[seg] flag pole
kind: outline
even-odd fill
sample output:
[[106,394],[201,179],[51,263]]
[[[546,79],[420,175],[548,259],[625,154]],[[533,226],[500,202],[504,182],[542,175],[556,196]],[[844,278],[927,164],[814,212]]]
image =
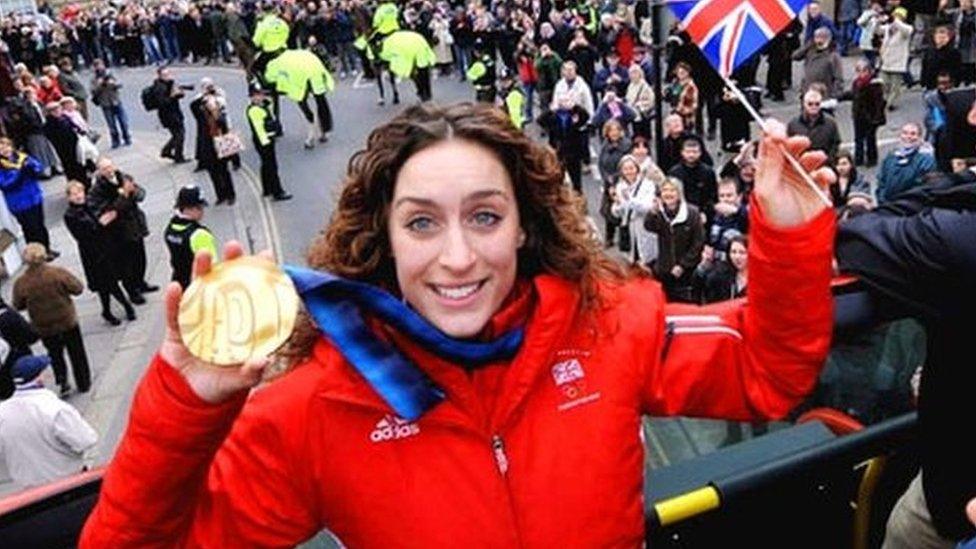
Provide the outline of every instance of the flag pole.
[[[784,146],[781,142],[778,147],[790,164],[800,175],[805,182],[809,186],[828,208],[833,206],[832,200],[827,195],[823,189],[818,185],[800,163]],[[723,75],[724,84],[728,87],[751,116],[758,124],[762,132],[766,134],[766,126],[765,122],[734,81]]]

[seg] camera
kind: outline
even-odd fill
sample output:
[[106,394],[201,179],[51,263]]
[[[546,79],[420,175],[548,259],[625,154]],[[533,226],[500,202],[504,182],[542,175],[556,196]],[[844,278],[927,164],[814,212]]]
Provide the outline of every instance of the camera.
[[186,84],[181,84],[177,87],[182,90],[186,91],[190,91],[194,89],[194,85]]

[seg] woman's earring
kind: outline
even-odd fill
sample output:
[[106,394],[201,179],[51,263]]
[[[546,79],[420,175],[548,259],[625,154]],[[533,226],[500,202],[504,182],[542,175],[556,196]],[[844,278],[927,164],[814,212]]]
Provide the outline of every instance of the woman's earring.
[[526,234],[524,231],[520,230],[518,242],[518,247],[520,248],[525,245],[526,239]]

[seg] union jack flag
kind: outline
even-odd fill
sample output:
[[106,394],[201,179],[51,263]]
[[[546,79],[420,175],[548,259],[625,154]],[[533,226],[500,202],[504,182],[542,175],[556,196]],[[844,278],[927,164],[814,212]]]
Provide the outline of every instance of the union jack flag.
[[810,0],[671,0],[669,6],[691,38],[699,47],[712,65],[723,77],[727,77],[740,65],[746,61],[789,24]]

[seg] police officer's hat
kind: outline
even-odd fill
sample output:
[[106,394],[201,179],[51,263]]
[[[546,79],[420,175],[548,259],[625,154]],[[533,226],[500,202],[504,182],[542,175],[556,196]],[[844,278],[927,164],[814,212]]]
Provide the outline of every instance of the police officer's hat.
[[252,81],[248,83],[248,96],[260,95],[264,95],[269,92],[256,80],[252,80]]
[[194,185],[188,185],[181,188],[178,193],[175,206],[177,210],[190,207],[205,206],[209,205],[208,201],[203,197],[202,190],[198,187]]

